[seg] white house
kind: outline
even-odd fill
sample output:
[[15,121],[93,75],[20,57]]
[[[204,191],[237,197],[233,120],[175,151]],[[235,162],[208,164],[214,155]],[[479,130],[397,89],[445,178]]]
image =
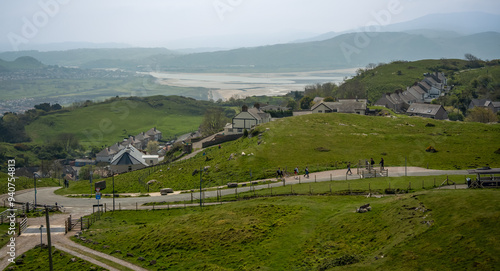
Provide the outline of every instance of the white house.
[[131,145],[128,145],[114,156],[110,164],[110,167],[113,173],[121,173],[125,172],[144,168],[148,166],[147,162],[143,158],[143,153]]
[[271,115],[268,113],[266,113],[258,108],[249,108],[245,105],[244,105],[241,112],[232,119],[232,123],[230,125],[226,125],[224,132],[226,134],[232,134],[243,133],[243,130],[246,129],[248,130],[255,126],[260,124],[269,122],[271,119]]

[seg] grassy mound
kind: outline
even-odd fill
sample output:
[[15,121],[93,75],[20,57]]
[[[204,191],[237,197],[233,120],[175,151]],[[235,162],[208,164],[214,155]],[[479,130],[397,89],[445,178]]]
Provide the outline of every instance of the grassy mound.
[[[495,208],[498,204],[498,190],[433,190],[420,193],[379,198],[367,198],[359,196],[309,196],[264,198],[208,207],[201,210],[197,208],[144,211],[127,211],[108,213],[83,234],[83,238],[92,242],[77,241],[92,248],[124,259],[149,269],[176,270],[257,270],[328,270],[336,266],[355,269],[390,270],[417,269],[440,269],[444,270],[473,269],[491,270],[500,263],[498,242],[499,228],[495,226],[500,217],[500,212]],[[367,203],[371,203],[372,211],[363,214],[355,213],[356,208]],[[137,257],[143,257],[145,261],[138,261]],[[135,257],[126,257],[130,253]],[[150,267],[151,261],[157,261]]]

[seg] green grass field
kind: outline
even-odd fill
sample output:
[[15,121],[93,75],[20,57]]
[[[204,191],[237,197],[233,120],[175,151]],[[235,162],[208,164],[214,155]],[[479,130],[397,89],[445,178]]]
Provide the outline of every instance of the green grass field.
[[[500,213],[495,207],[498,203],[498,190],[429,190],[406,195],[388,196],[381,198],[366,198],[362,196],[306,196],[262,198],[209,207],[147,211],[124,211],[107,214],[83,234],[87,240],[98,241],[99,245],[79,243],[153,270],[329,270],[337,266],[351,270],[493,270],[500,263],[498,242],[499,228],[495,226],[499,221]],[[355,212],[356,208],[369,202],[373,211],[362,214]],[[148,266],[151,260],[156,260],[156,265]],[[136,261],[137,257],[144,257],[146,261]],[[135,257],[126,257],[126,253],[132,253]],[[112,253],[118,249],[122,253]]]
[[[500,148],[500,125],[475,123],[453,122],[403,116],[389,117],[374,117],[349,114],[316,114],[304,116],[280,119],[257,128],[261,135],[222,144],[222,148],[209,148],[205,150],[206,155],[199,154],[191,159],[171,164],[147,176],[145,182],[152,179],[158,180],[158,185],[150,187],[151,191],[157,191],[161,188],[169,187],[175,190],[192,189],[199,186],[199,174],[192,174],[203,167],[209,167],[203,173],[203,187],[223,186],[229,182],[241,182],[275,177],[275,172],[278,167],[285,168],[290,172],[297,166],[303,171],[306,165],[313,172],[346,167],[348,160],[354,165],[361,159],[373,158],[378,162],[383,156],[386,166],[404,166],[406,161],[407,165],[435,169],[468,169],[482,167],[488,165],[493,168],[500,167],[500,154],[494,152]],[[144,176],[146,170],[123,174],[115,178],[115,186],[122,192],[140,192],[136,189],[142,189],[137,180],[138,176]],[[71,193],[87,193],[84,186],[81,191],[72,188]],[[438,151],[434,153],[425,151],[428,146],[432,146]],[[232,153],[235,159],[228,160]]]
[[[22,177],[18,177],[20,178],[17,178],[14,184],[15,184],[15,191],[20,191],[26,189],[34,188],[34,182],[33,178]],[[62,182],[56,179],[46,178],[42,178],[44,179],[37,179],[37,187],[46,187],[61,186]],[[0,173],[0,194],[4,194],[8,193],[8,184],[7,186],[9,176],[8,174],[1,172]]]
[[68,112],[56,113],[41,117],[26,127],[27,133],[35,143],[50,142],[57,135],[61,133],[72,133],[76,135],[82,145],[87,146],[109,146],[130,135],[136,135],[155,127],[162,132],[164,138],[169,138],[196,130],[202,121],[204,109],[210,106],[210,103],[176,96],[164,97],[160,95],[146,98],[131,98],[114,100],[76,109]]
[[[16,260],[22,260],[22,263],[18,264],[12,263],[6,268],[9,270],[19,270],[28,271],[45,270],[49,270],[49,263],[48,250],[47,246],[42,249],[38,246],[24,253],[25,257],[23,258],[17,256]],[[53,270],[66,270],[70,271],[89,270],[108,270],[101,267],[62,251],[56,249],[52,246],[52,252]],[[74,257],[75,261],[71,261]]]

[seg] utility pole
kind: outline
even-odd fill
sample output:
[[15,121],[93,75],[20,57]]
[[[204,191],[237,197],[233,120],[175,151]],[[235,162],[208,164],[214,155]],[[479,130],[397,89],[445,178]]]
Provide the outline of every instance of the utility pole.
[[115,210],[115,195],[114,180],[114,174],[112,173],[113,174],[112,178],[113,188],[113,213]]
[[49,215],[49,211],[48,207],[45,207],[46,215],[46,225],[47,237],[48,245],[49,259],[50,271],[53,271],[52,252],[51,247],[51,239],[50,226]]
[[200,207],[202,207],[202,169],[200,166]]

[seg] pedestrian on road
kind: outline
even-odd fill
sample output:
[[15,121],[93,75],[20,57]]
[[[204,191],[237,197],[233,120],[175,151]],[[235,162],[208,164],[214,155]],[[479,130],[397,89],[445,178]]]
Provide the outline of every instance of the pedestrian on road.
[[347,169],[346,176],[347,174],[352,175],[351,167],[351,163],[349,161],[347,165],[348,171]]
[[298,174],[299,170],[297,166],[294,170],[295,179],[298,179]]
[[372,169],[375,163],[373,159],[372,157],[370,163]]
[[381,170],[384,170],[384,160],[382,157],[380,163]]
[[283,176],[283,171],[279,168],[278,167],[277,174],[277,179],[281,179]]
[[307,165],[305,168],[305,172],[304,177],[310,178],[309,177],[309,171]]

